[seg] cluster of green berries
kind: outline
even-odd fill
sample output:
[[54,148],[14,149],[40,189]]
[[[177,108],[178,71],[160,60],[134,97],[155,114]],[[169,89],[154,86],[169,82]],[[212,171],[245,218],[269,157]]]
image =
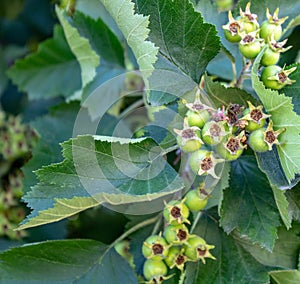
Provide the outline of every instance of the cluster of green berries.
[[197,93],[195,101],[191,103],[184,102],[188,109],[184,118],[183,130],[173,129],[177,136],[177,142],[182,151],[190,154],[189,164],[192,171],[198,175],[210,175],[215,178],[218,178],[215,171],[217,164],[226,161],[233,161],[240,157],[247,145],[257,152],[271,151],[274,144],[279,144],[278,137],[283,129],[275,131],[269,114],[264,113],[262,106],[254,106],[250,101],[247,108],[237,104],[230,104],[226,107],[216,110],[201,103],[199,93]]
[[230,10],[228,13],[229,23],[223,26],[225,38],[232,43],[238,43],[241,54],[248,59],[254,59],[260,52],[263,46],[268,45],[261,59],[261,64],[264,68],[261,74],[261,79],[267,88],[278,90],[295,82],[288,77],[288,76],[297,69],[294,67],[286,70],[277,65],[280,57],[280,54],[290,49],[292,47],[283,48],[287,41],[287,39],[280,42],[278,41],[282,35],[282,25],[288,17],[278,18],[279,8],[276,9],[273,15],[271,15],[268,8],[266,12],[267,20],[260,25],[256,14],[251,13],[250,8],[250,1],[246,7],[245,11],[240,10],[240,16],[235,19]]
[[215,246],[207,244],[205,240],[197,235],[189,233],[187,225],[191,224],[188,218],[191,210],[202,210],[205,206],[207,202],[207,196],[203,190],[193,190],[188,192],[187,196],[182,200],[173,200],[166,204],[163,213],[167,225],[164,230],[164,234],[152,235],[145,240],[142,248],[142,252],[146,260],[144,264],[143,273],[146,280],[152,284],[160,283],[173,276],[168,274],[169,269],[177,268],[182,271],[184,270],[185,263],[189,261],[195,262],[201,260],[204,264],[206,258],[215,259],[210,251]]
[[17,226],[25,217],[25,212],[23,207],[20,203],[20,199],[23,193],[22,194],[23,183],[22,185],[23,175],[19,168],[27,161],[30,156],[30,152],[36,143],[38,138],[37,134],[27,125],[22,124],[20,118],[11,116],[7,117],[3,112],[0,112],[0,194],[0,236],[5,236],[14,239],[19,239],[27,235],[25,231],[13,231]]

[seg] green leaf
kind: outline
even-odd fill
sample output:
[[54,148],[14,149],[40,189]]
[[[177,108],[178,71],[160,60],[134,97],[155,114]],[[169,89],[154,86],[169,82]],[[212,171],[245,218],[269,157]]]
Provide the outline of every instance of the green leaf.
[[288,189],[294,186],[294,181],[292,184],[288,181],[282,168],[278,154],[277,148],[274,147],[272,151],[262,152],[263,153],[256,152],[255,154],[260,170],[264,172],[267,176],[271,184],[281,189],[281,190]]
[[295,66],[298,68],[288,77],[291,79],[296,81],[291,85],[288,85],[283,88],[280,92],[281,93],[283,93],[288,96],[292,98],[292,101],[294,106],[294,110],[299,116],[300,114],[300,63],[296,63],[298,64],[293,64],[285,68],[289,69]]
[[145,208],[143,202],[148,202],[173,193],[183,188],[182,180],[163,158],[164,153],[151,138],[137,139],[125,139],[101,136],[80,136],[63,143],[63,153],[65,160],[60,163],[44,167],[36,172],[40,182],[33,189],[24,196],[24,200],[33,210],[21,228],[26,228],[57,221],[99,204],[106,203],[116,206],[123,212],[129,209],[125,206],[119,207],[125,204],[138,203],[142,204],[136,208],[142,214],[152,213],[162,209],[162,201]]
[[16,61],[15,65],[9,69],[7,73],[9,77],[19,88],[21,90],[28,93],[28,97],[32,100],[37,99],[45,99],[62,95],[67,98],[80,88],[81,84],[80,73],[81,75],[80,67],[75,57],[67,44],[62,28],[57,25],[54,29],[54,35],[52,39],[49,39],[40,44],[36,52],[22,59]]
[[62,26],[63,27],[66,39],[73,53],[76,57],[80,65],[81,69],[81,76],[82,88],[84,88],[87,84],[93,80],[96,74],[96,68],[99,64],[100,58],[96,52],[92,48],[88,39],[85,38],[80,35],[77,29],[72,26],[69,22],[65,11],[56,6],[56,13]]
[[257,102],[256,101],[253,97],[243,90],[239,88],[227,88],[220,83],[218,82],[213,82],[211,78],[212,77],[210,77],[206,75],[205,78],[205,90],[209,100],[213,103],[211,104],[216,108],[220,108],[223,106],[227,106],[231,103],[241,104],[239,105],[247,106],[247,101],[249,101],[255,104]]
[[285,35],[292,29],[299,25],[300,25],[300,15],[298,15],[298,16],[290,20],[289,24],[286,27],[283,31],[282,34],[283,36],[287,36]]
[[39,118],[29,124],[40,134],[40,138],[37,144],[32,151],[32,158],[25,165],[22,169],[25,175],[24,184],[24,188],[25,194],[30,188],[30,187],[37,183],[37,179],[33,172],[38,169],[51,163],[62,161],[61,148],[58,144],[69,139],[72,135],[75,120],[80,108],[79,103],[73,102],[68,104],[66,103],[60,105],[51,110],[49,114]]
[[149,33],[148,25],[149,21],[148,17],[143,16],[135,13],[134,8],[134,3],[129,0],[116,0],[112,1],[108,0],[100,0],[100,1],[109,13],[116,23],[126,39],[128,44],[131,48],[135,56],[141,71],[146,72],[145,75],[151,75],[147,73],[149,73],[154,69],[153,65],[157,59],[156,55],[157,55],[158,50],[153,43],[147,40]]
[[285,194],[286,193],[275,186],[272,186],[273,191],[276,204],[280,214],[282,220],[287,229],[291,228],[291,223],[292,219],[290,215],[289,214],[288,208],[289,204],[286,198]]
[[242,58],[238,48],[237,44],[230,43],[225,37],[222,26],[228,23],[228,12],[219,12],[216,4],[209,0],[201,0],[196,4],[195,10],[201,13],[205,21],[206,22],[215,25],[218,32],[218,36],[220,37],[222,44],[221,52],[209,63],[207,67],[207,71],[211,74],[213,74],[230,81],[233,80],[233,72],[232,61],[236,66],[236,71],[238,75],[242,68]]
[[226,235],[219,226],[216,212],[209,210],[203,214],[195,229],[194,233],[204,238],[208,244],[212,244],[216,247],[210,252],[215,256],[216,260],[207,259],[205,264],[199,262],[187,264],[186,275],[186,279],[184,283],[188,284],[193,283],[203,283],[207,284],[224,283],[240,284],[259,283],[269,283],[268,278],[267,269],[253,257],[237,242],[229,235]]
[[292,189],[287,191],[286,193],[287,199],[289,203],[289,211],[292,218],[297,221],[300,222],[300,184],[299,184]]
[[[59,144],[71,138],[74,130],[75,130],[74,125],[77,125],[76,130],[82,133],[93,133],[95,132],[100,135],[113,135],[117,124],[124,132],[118,131],[117,135],[124,136],[129,132],[126,126],[115,118],[107,114],[103,115],[97,128],[97,122],[92,122],[86,109],[80,108],[79,102],[73,102],[71,103],[64,103],[50,110],[50,113],[30,123],[33,128],[39,133],[40,137],[39,141],[32,151],[32,158],[25,165],[22,169],[25,175],[24,186],[25,194],[30,188],[30,187],[36,184],[38,180],[33,172],[44,166],[54,163],[60,162],[63,158],[61,154],[61,148]],[[83,129],[77,129],[79,123],[75,124],[77,117],[80,112],[80,120],[84,121]]]
[[209,61],[216,56],[220,48],[220,43],[215,26],[210,24],[204,23],[201,14],[195,11],[192,4],[187,0],[137,0],[138,11],[146,15],[150,15],[150,38],[156,45],[160,47],[159,53],[166,58],[182,72],[189,76],[198,84],[201,76],[203,74]]
[[300,130],[300,117],[293,110],[292,99],[271,89],[266,89],[263,83],[259,80],[258,73],[259,64],[263,53],[265,49],[263,49],[254,61],[252,69],[252,85],[258,96],[262,102],[267,112],[272,115],[272,119],[275,130],[284,128],[285,130],[279,137],[281,144],[277,146],[278,154],[284,172],[289,182],[295,178],[295,174],[300,173],[300,154],[299,156],[300,148],[299,138]]
[[276,227],[280,225],[278,213],[272,190],[266,177],[260,171],[253,156],[243,156],[231,163],[230,186],[224,192],[224,196],[221,208],[221,224],[227,234],[237,229],[241,235],[247,236],[253,243],[257,243],[271,252],[277,237],[277,231]]
[[259,245],[255,245],[245,238],[242,238],[236,234],[234,234],[234,237],[238,243],[242,245],[255,259],[264,265],[275,268],[284,269],[293,269],[297,268],[298,257],[300,244],[300,235],[299,237],[300,229],[300,225],[297,223],[293,223],[292,229],[287,231],[283,226],[278,229],[278,238],[276,241],[272,252],[268,252],[267,250],[263,250]]
[[272,278],[275,282],[277,284],[296,284],[300,283],[300,271],[298,270],[287,270],[289,271],[284,270],[282,271],[273,271],[269,273]]
[[91,240],[66,240],[62,241],[50,241],[11,249],[0,254],[0,283],[10,284],[11,283],[29,284],[36,283],[62,284],[77,283],[105,283],[116,284],[123,283],[125,284],[138,283],[137,278],[127,262],[118,254],[107,246],[99,242]]

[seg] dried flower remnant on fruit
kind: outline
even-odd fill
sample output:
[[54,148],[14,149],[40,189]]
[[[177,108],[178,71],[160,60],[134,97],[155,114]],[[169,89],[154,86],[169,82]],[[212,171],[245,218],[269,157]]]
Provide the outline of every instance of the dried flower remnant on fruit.
[[179,207],[175,206],[171,209],[170,213],[172,216],[173,217],[176,219],[180,218],[181,216],[181,209]]
[[273,15],[271,15],[269,10],[267,7],[266,12],[266,16],[269,22],[269,23],[273,23],[278,25],[282,25],[288,18],[288,16],[281,18],[278,17],[279,13],[279,8],[278,8],[274,11]]
[[207,172],[213,167],[213,163],[211,158],[209,157],[207,157],[203,159],[200,164],[200,167],[203,172]]
[[227,120],[230,125],[236,125],[234,124],[238,123],[240,114],[242,113],[243,107],[238,104],[230,104],[227,109],[226,113],[227,117]]
[[152,247],[153,254],[155,255],[162,254],[164,250],[163,246],[160,244],[154,244]]
[[270,121],[264,135],[264,140],[267,144],[270,152],[272,149],[273,145],[280,145],[280,143],[278,139],[278,137],[281,133],[285,131],[285,128],[274,131],[273,127],[273,123],[274,122]]
[[178,239],[181,241],[182,241],[186,240],[188,235],[186,231],[181,229],[179,229],[177,235]]
[[[266,79],[271,80],[275,80],[282,84],[283,85],[290,85],[296,82],[296,80],[291,80],[288,76],[292,73],[297,69],[297,67],[293,67],[289,69],[285,70],[285,67],[283,67],[280,72],[272,76],[270,76]],[[270,65],[269,67],[271,67]]]
[[230,32],[232,36],[238,35],[241,29],[241,25],[240,25],[239,21],[235,20],[233,16],[231,11],[228,11],[228,18],[229,22],[225,25],[222,26],[223,29],[228,31]]

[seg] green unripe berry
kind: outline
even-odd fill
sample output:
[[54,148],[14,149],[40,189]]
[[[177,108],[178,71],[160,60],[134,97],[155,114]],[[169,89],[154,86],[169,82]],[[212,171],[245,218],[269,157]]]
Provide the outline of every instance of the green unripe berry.
[[144,262],[143,272],[144,276],[148,281],[152,280],[156,281],[153,283],[161,283],[165,275],[166,277],[168,270],[168,269],[166,265],[163,261],[159,260],[147,259],[145,263]]
[[152,235],[147,238],[144,243],[142,247],[142,252],[145,258],[150,258],[158,260],[160,260],[166,257],[168,253],[168,245],[167,241],[163,237],[156,235]]
[[199,211],[203,209],[206,205],[208,201],[208,197],[201,194],[199,190],[195,189],[196,190],[190,190],[187,194],[185,198],[185,203],[190,210],[195,211]]
[[266,129],[267,128],[263,128],[256,130],[250,134],[249,139],[248,137],[248,142],[251,148],[256,152],[264,152],[268,151],[269,148],[267,143],[265,142],[264,137]]
[[164,236],[168,243],[171,244],[182,244],[187,241],[189,234],[187,227],[183,224],[180,224],[176,225],[168,225],[166,228],[164,232]]
[[187,111],[186,115],[188,119],[188,125],[191,126],[196,126],[200,128],[201,129],[204,125],[210,118],[210,114],[205,108],[204,110],[197,112],[190,110]]
[[182,202],[177,200],[173,200],[168,203],[167,203],[163,212],[164,217],[166,221],[170,224],[175,225],[185,223],[189,223],[189,220],[187,219],[189,216],[189,210],[187,206]]

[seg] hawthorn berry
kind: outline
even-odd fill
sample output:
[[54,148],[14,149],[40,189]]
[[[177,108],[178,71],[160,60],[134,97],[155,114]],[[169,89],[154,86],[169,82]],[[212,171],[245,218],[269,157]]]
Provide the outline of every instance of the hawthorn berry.
[[216,159],[213,152],[205,150],[199,150],[191,154],[190,160],[189,164],[191,169],[195,174],[200,175],[205,175],[209,174],[213,177],[216,178],[220,178],[216,175],[215,170],[215,168],[217,164],[223,162],[223,160],[221,159]]
[[190,223],[188,219],[189,215],[189,210],[187,206],[185,205],[183,201],[175,200],[171,200],[173,201],[168,202],[165,206],[163,213],[165,219],[169,224],[174,225],[185,223]]
[[245,139],[245,135],[243,130],[238,136],[230,135],[228,137],[224,142],[218,144],[215,149],[216,153],[221,157],[228,161],[236,160],[236,159],[240,157],[245,147],[242,143]]
[[201,137],[201,133],[199,128],[196,126],[189,127],[187,120],[187,117],[185,117],[184,122],[184,127],[182,130],[174,129],[174,131],[177,135],[177,142],[182,151],[187,152],[193,152],[201,148],[202,145],[204,144],[200,137]]
[[263,22],[260,28],[260,37],[264,39],[266,41],[271,37],[272,33],[275,40],[279,40],[282,34],[282,25],[288,17],[286,17],[279,19],[278,16],[279,12],[279,8],[276,9],[273,15],[271,15],[268,8],[267,7],[266,14],[267,20]]
[[168,270],[167,266],[162,260],[148,259],[144,262],[143,271],[144,276],[148,281],[152,281],[154,283],[162,283],[165,278],[166,274],[167,276]]
[[193,261],[197,261],[200,259],[204,264],[205,262],[205,258],[209,258],[214,259],[216,258],[211,254],[209,250],[214,248],[214,246],[212,245],[208,245],[204,239],[196,235],[190,235],[190,237],[188,240],[186,245],[184,245],[184,253],[188,260]]
[[255,31],[247,34],[243,34],[242,38],[239,44],[239,49],[241,53],[245,58],[252,59],[256,57],[259,53],[261,49],[261,45],[260,41],[256,37],[257,32]]
[[166,259],[164,260],[165,262],[168,266],[171,269],[175,267],[176,267],[181,270],[185,269],[184,268],[184,264],[187,262],[187,258],[184,254],[182,247],[178,246],[173,246],[171,247],[170,247],[168,255]]
[[189,232],[187,228],[184,224],[180,224],[176,225],[169,225],[165,228],[164,235],[165,238],[169,244],[182,244],[186,242],[189,236]]
[[261,79],[264,84],[267,88],[270,88],[275,90],[279,90],[283,88],[284,86],[289,85],[295,82],[295,80],[291,80],[288,76],[298,68],[294,67],[286,70],[276,65],[272,65],[264,68],[261,74]]
[[202,130],[202,141],[208,145],[212,145],[210,146],[216,145],[222,141],[225,136],[226,136],[227,132],[225,128],[226,127],[228,131],[228,126],[227,126],[225,121],[222,121],[216,122],[212,120],[212,121],[207,122],[204,126]]
[[273,124],[271,120],[267,128],[263,128],[256,130],[250,134],[248,141],[249,144],[252,149],[256,152],[264,152],[272,150],[273,145],[278,144],[279,146],[278,135],[284,131],[284,129],[282,129],[275,131],[273,129]]
[[158,235],[152,235],[147,238],[143,244],[142,248],[142,252],[145,258],[150,258],[158,260],[160,260],[166,257],[168,253],[168,244],[166,240],[162,237]]
[[195,190],[190,190],[185,197],[185,203],[188,208],[192,211],[199,211],[203,209],[206,205],[208,201],[208,196],[201,193],[201,191],[197,189],[193,189]]
[[244,116],[240,119],[243,120],[245,120],[247,123],[245,127],[246,130],[250,132],[258,129],[263,127],[264,126],[266,122],[266,118],[270,117],[270,115],[265,114],[262,109],[263,109],[263,106],[260,106],[256,107],[249,101],[247,102],[249,107],[243,112]]
[[221,27],[224,29],[224,34],[226,39],[230,42],[235,43],[240,41],[241,39],[240,33],[241,29],[241,23],[233,18],[232,13],[230,10],[228,13],[228,18],[229,22]]

